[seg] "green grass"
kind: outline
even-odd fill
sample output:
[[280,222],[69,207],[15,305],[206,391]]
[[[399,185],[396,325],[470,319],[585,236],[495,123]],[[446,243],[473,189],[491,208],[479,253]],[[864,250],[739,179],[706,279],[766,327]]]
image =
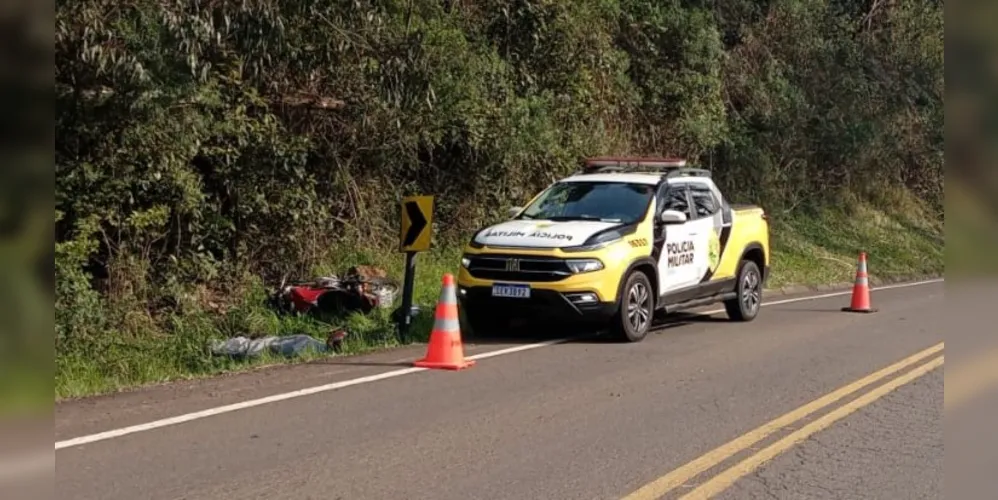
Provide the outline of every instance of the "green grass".
[[[255,282],[239,304],[223,316],[202,313],[170,318],[168,333],[148,329],[144,335],[110,332],[86,346],[66,349],[56,357],[55,395],[57,400],[109,393],[133,387],[255,369],[281,363],[304,363],[327,354],[313,353],[290,359],[265,353],[252,359],[240,360],[211,355],[208,346],[210,342],[240,335],[253,336],[308,334],[322,341],[333,328],[344,327],[349,333],[343,344],[343,355],[357,354],[400,346],[390,315],[393,309],[378,309],[368,315],[352,314],[331,325],[302,316],[280,316],[263,305],[266,293],[262,283]],[[411,326],[409,342],[425,342],[432,328],[434,308],[440,292],[442,276],[447,272],[456,273],[460,253],[458,249],[444,249],[418,255],[413,303],[422,309]],[[316,275],[336,273],[351,265],[374,265],[384,269],[401,283],[404,269],[403,254],[343,251],[334,253],[328,266],[319,266]]]
[[885,279],[889,280],[942,273],[943,269],[945,243],[941,223],[933,222],[920,210],[913,208],[903,216],[891,216],[870,207],[861,205],[851,211],[826,211],[820,214],[776,216],[773,223],[772,246],[773,275],[768,285],[775,288],[790,285],[808,285],[850,282],[854,279],[856,262],[860,252],[866,252],[871,280]]
[[[127,335],[110,332],[98,343],[57,355],[56,398],[61,399],[108,393],[137,386],[250,370],[274,364],[308,362],[322,353],[291,360],[266,355],[246,362],[211,356],[207,347],[208,341],[238,335],[286,335],[304,333],[323,339],[332,326],[306,318],[282,318],[263,306],[264,288],[256,282],[238,305],[223,316],[201,313],[171,318],[167,330]],[[771,287],[850,282],[854,277],[856,257],[861,250],[867,252],[871,277],[885,279],[942,273],[945,249],[941,225],[917,203],[909,200],[901,204],[900,216],[892,216],[863,204],[851,210],[828,210],[818,213],[771,214],[773,225]],[[423,308],[411,331],[411,341],[425,342],[431,329],[433,310],[440,293],[442,274],[458,270],[460,248],[438,248],[418,256],[414,303]],[[356,354],[399,346],[388,310],[377,310],[368,317],[357,314],[344,318],[341,324],[350,332],[344,344],[344,354]],[[315,274],[341,271],[345,266],[366,264],[382,267],[401,282],[404,264],[401,253],[380,253],[353,249],[337,252]]]

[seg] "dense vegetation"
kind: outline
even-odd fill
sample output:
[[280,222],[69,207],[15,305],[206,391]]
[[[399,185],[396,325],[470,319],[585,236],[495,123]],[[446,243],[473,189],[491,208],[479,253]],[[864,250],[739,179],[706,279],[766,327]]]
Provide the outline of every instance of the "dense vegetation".
[[[589,0],[371,1],[239,0],[56,0],[57,394],[72,395],[223,367],[204,353],[205,338],[236,333],[285,331],[289,326],[259,309],[260,283],[292,269],[302,276],[384,256],[397,232],[397,198],[408,193],[437,195],[437,246],[448,248],[573,167],[583,155],[632,153],[681,155],[712,168],[721,186],[741,201],[760,203],[774,215],[785,248],[799,246],[801,259],[835,244],[828,231],[874,218],[884,223],[875,228],[840,231],[854,243],[872,232],[900,237],[869,242],[902,256],[883,261],[900,272],[934,270],[941,252],[943,153],[943,2],[867,0]],[[844,246],[830,253],[848,258],[857,248]]]

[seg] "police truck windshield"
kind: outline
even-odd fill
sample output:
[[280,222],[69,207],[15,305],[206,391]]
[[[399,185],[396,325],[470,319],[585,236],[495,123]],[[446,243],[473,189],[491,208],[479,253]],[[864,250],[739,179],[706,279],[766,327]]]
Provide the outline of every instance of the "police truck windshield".
[[566,182],[553,185],[523,211],[519,218],[561,221],[586,220],[620,223],[632,223],[642,219],[647,210],[655,189],[650,185],[616,182]]

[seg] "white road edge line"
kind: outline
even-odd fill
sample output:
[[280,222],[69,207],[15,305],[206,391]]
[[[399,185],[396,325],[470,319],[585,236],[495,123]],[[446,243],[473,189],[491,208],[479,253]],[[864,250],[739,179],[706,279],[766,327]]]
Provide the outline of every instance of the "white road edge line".
[[[63,449],[120,437],[130,434],[151,430],[272,403],[402,376],[428,370],[424,368],[412,367],[298,390],[203,410],[135,425],[56,442],[54,450]],[[560,344],[574,339],[563,338],[542,342],[529,344],[472,355],[467,359],[478,360]],[[763,307],[840,296],[851,294],[851,290],[765,302]],[[943,282],[943,278],[890,285],[872,288],[873,291],[904,288]],[[707,315],[721,313],[723,309],[702,312]]]

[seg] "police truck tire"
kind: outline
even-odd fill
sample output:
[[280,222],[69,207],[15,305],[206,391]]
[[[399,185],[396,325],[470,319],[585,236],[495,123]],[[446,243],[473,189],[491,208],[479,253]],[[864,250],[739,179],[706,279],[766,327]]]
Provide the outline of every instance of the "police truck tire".
[[635,271],[628,276],[622,289],[617,312],[612,321],[614,336],[619,340],[629,342],[639,342],[643,340],[651,329],[654,316],[654,296],[651,283],[646,274],[640,271]]
[[762,294],[762,277],[758,266],[754,261],[744,260],[740,265],[735,289],[736,297],[724,302],[726,312],[731,320],[745,322],[754,320],[761,308]]

